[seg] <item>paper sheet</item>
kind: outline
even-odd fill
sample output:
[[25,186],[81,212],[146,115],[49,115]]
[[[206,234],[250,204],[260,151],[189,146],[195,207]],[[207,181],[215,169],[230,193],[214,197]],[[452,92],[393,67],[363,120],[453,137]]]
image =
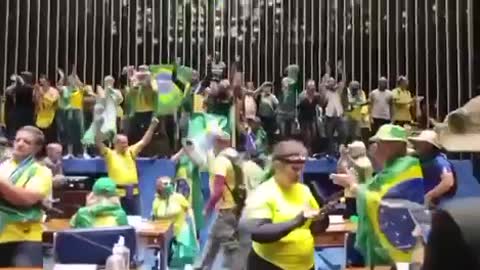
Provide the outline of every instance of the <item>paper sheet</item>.
[[338,224],[345,223],[345,219],[344,221],[343,216],[339,215],[331,215],[330,214],[329,219],[330,224]]
[[83,264],[55,264],[53,270],[97,270],[97,265]]

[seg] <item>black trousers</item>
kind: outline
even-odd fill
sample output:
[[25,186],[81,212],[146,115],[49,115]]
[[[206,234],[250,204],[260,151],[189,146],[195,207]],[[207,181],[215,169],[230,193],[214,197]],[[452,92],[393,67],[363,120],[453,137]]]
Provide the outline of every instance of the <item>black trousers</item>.
[[377,118],[373,118],[372,124],[371,127],[372,136],[375,135],[378,130],[382,125],[390,123],[390,120]]
[[[247,261],[247,270],[281,270],[283,269],[265,260],[258,255],[257,255],[253,249],[251,249]],[[315,269],[314,265],[313,267],[308,270],[314,270]],[[306,270],[308,269],[297,269],[300,270]]]
[[0,244],[0,267],[43,267],[43,259],[42,242],[12,242]]

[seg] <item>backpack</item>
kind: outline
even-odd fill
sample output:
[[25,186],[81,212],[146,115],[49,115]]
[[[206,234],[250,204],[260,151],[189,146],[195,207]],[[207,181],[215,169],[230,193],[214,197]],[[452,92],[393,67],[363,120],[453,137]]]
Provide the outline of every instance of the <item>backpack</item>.
[[244,180],[243,170],[236,161],[235,159],[227,155],[222,155],[225,157],[231,162],[234,171],[235,185],[232,189],[226,182],[224,183],[231,194],[234,201],[236,205],[235,210],[236,214],[239,218],[245,205],[245,201],[247,196],[247,189]]

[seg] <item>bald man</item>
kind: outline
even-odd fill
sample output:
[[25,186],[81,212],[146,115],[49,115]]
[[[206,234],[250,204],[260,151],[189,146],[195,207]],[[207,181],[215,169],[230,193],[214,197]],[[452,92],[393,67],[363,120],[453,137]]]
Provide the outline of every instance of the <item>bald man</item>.
[[393,110],[392,107],[393,103],[393,99],[392,92],[388,88],[388,81],[386,77],[381,77],[378,82],[378,88],[372,91],[369,96],[369,101],[372,120],[371,133],[375,134],[382,125],[390,123],[392,120],[392,114]]
[[120,197],[122,208],[126,211],[127,215],[141,215],[141,210],[138,186],[138,176],[136,164],[136,157],[150,142],[152,138],[159,121],[155,116],[151,121],[150,125],[142,139],[130,147],[127,136],[122,134],[117,134],[114,140],[114,149],[108,148],[103,142],[103,137],[100,128],[102,125],[103,118],[97,118],[95,123],[96,127],[96,131],[95,142],[100,154],[104,157],[108,174],[108,175],[117,185],[117,195]]

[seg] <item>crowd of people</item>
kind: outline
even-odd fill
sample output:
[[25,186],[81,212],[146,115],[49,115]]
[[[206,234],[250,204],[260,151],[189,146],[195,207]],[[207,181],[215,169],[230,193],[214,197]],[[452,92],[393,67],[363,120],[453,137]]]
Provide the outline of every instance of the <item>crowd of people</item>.
[[[412,97],[407,78],[401,76],[392,92],[388,88],[388,78],[379,78],[378,89],[366,93],[358,81],[346,82],[332,77],[329,68],[320,82],[308,80],[304,91],[299,91],[299,66],[291,65],[285,71],[280,91],[275,91],[272,82],[265,82],[257,90],[251,82],[243,84],[242,73],[234,66],[228,79],[225,65],[215,56],[209,63],[209,71],[202,81],[195,70],[188,81],[182,80],[179,65],[173,65],[162,79],[183,92],[182,103],[169,114],[164,114],[165,108],[158,109],[159,96],[167,85],[157,79],[147,66],[127,67],[120,84],[108,75],[101,86],[91,86],[81,82],[74,71],[67,77],[59,70],[59,79],[54,86],[42,75],[36,84],[28,71],[12,77],[13,83],[5,90],[6,100],[5,116],[6,131],[4,145],[13,145],[2,156],[0,167],[0,255],[0,266],[41,266],[43,262],[41,239],[43,215],[42,206],[51,196],[52,188],[63,182],[62,155],[79,157],[97,155],[105,160],[108,176],[97,180],[83,207],[71,219],[72,227],[79,228],[126,225],[126,215],[141,215],[139,175],[135,161],[153,141],[156,133],[163,133],[173,147],[179,140],[181,146],[171,158],[177,165],[176,176],[157,178],[151,216],[152,220],[169,219],[174,220],[174,239],[171,244],[170,266],[193,264],[195,269],[212,269],[216,257],[222,251],[226,269],[314,269],[314,235],[327,229],[329,222],[327,208],[316,200],[308,186],[300,182],[306,161],[320,146],[330,155],[339,155],[337,172],[331,175],[333,182],[345,188],[348,215],[359,215],[357,246],[369,264],[391,264],[396,261],[409,259],[416,242],[411,238],[410,224],[400,223],[405,228],[399,232],[395,227],[384,232],[388,241],[378,239],[377,231],[367,230],[378,225],[371,210],[381,206],[378,193],[436,207],[456,193],[455,170],[443,152],[435,131],[426,129],[417,136],[409,136],[410,127],[415,125],[412,107],[416,107],[421,98]],[[211,128],[205,133],[211,147],[204,147],[190,131],[193,116],[203,113],[221,116],[228,122],[220,128]],[[198,244],[199,233],[210,216],[215,216],[205,247],[201,254]],[[198,186],[200,170],[209,172],[210,196],[205,199]],[[387,190],[402,186],[390,195]],[[175,124],[181,136],[175,136]],[[398,248],[408,253],[399,255]]]

